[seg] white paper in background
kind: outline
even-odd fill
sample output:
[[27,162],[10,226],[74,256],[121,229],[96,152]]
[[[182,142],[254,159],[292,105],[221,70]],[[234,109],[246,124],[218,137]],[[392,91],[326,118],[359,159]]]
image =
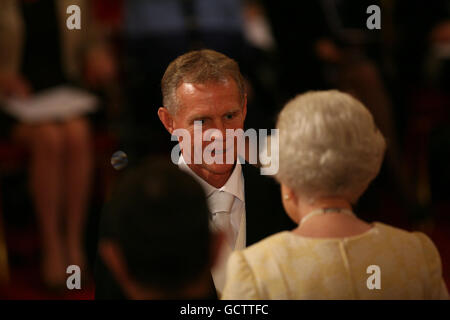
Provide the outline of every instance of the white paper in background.
[[45,90],[40,93],[26,99],[16,98],[11,98],[4,101],[4,110],[24,123],[37,123],[49,121],[62,120],[92,112],[96,110],[98,106],[98,99],[93,95],[83,90],[68,86],[60,86]]

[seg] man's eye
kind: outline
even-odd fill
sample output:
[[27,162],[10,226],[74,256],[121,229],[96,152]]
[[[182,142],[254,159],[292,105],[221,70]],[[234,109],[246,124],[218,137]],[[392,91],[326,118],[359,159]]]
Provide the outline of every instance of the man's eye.
[[233,119],[234,115],[232,114],[228,114],[224,117],[226,117],[226,119],[231,120],[229,119]]

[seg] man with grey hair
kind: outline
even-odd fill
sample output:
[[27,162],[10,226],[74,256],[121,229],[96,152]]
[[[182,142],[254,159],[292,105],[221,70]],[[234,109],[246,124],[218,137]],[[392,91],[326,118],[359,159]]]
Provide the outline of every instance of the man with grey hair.
[[[216,141],[220,147],[211,152],[214,156],[223,157],[223,161],[194,163],[190,157],[194,152],[194,139],[190,139],[191,143],[185,144],[179,139],[182,151],[178,164],[180,168],[195,177],[203,187],[207,197],[213,227],[219,229],[226,237],[227,241],[217,267],[212,272],[215,285],[220,296],[225,280],[225,267],[229,254],[234,250],[244,249],[248,245],[252,244],[271,234],[291,227],[290,222],[282,213],[281,203],[279,199],[279,188],[270,178],[261,176],[255,166],[237,161],[237,148],[227,148],[226,139]],[[247,97],[245,84],[237,63],[225,55],[212,50],[191,51],[175,59],[168,67],[162,79],[163,106],[158,111],[158,116],[169,133],[173,134],[178,129],[186,130],[193,138],[195,123],[201,123],[203,131],[210,129],[219,130],[225,138],[227,129],[243,129],[247,110]],[[228,152],[234,152],[232,164],[225,160]],[[202,140],[201,154],[211,142]]]

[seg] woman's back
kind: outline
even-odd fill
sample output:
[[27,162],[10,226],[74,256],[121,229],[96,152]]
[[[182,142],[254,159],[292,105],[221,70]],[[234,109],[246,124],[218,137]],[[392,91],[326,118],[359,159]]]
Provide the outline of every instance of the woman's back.
[[290,232],[278,233],[242,251],[235,252],[230,258],[226,285],[223,296],[224,299],[435,299],[448,298],[448,293],[442,279],[441,261],[437,250],[429,238],[421,233],[412,233],[380,223],[374,223],[374,227],[360,235],[344,238],[313,238],[303,237]]

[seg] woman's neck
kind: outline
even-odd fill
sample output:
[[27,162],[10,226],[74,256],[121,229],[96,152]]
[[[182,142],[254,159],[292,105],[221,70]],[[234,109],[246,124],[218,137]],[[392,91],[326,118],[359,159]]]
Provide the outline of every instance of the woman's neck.
[[300,201],[297,208],[298,216],[301,219],[311,212],[318,209],[332,208],[335,209],[347,209],[351,210],[352,207],[349,201],[341,198],[325,198],[312,202],[304,201]]
[[298,212],[300,219],[302,219],[313,211],[320,209],[336,209],[335,211],[329,211],[325,214],[315,215],[303,223],[299,224],[297,228],[293,230],[294,233],[305,237],[329,238],[347,237],[357,235],[365,232],[372,228],[371,225],[359,219],[355,216],[344,214],[337,209],[351,210],[351,203],[343,199],[336,199],[331,198],[327,199],[322,199],[313,203],[299,203]]

